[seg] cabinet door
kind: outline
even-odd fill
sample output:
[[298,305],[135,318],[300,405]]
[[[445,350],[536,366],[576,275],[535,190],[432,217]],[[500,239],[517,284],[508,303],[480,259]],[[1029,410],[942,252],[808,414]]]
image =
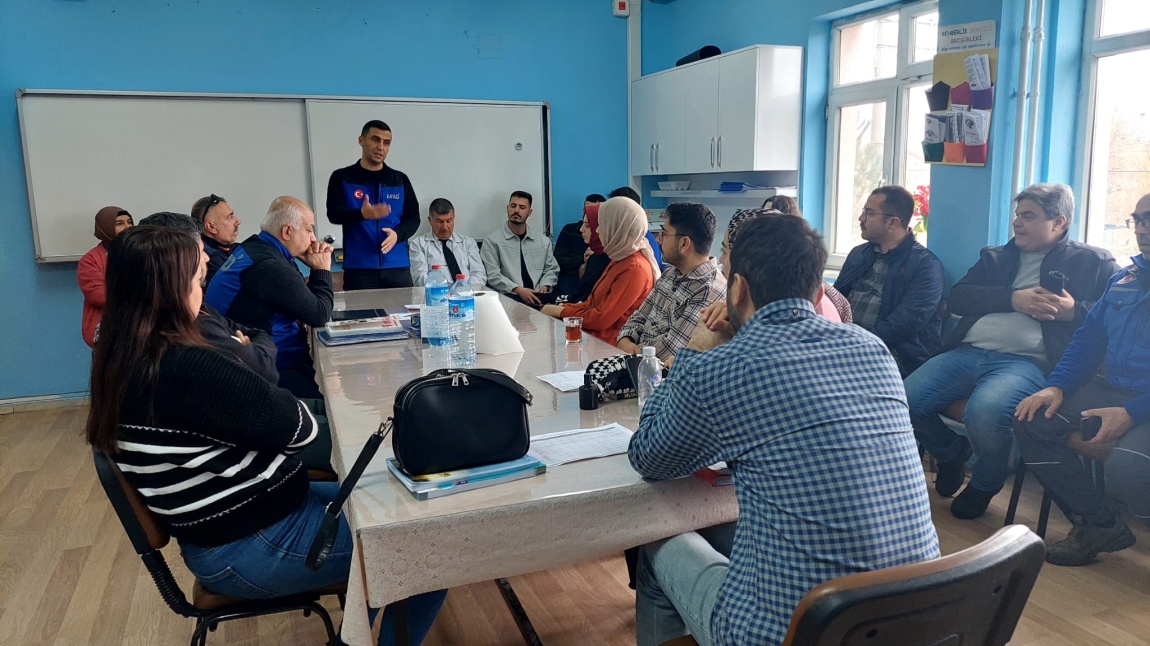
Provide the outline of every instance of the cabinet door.
[[702,62],[690,65],[675,73],[684,85],[684,173],[707,173],[717,171],[717,145],[719,102],[719,60]]
[[725,172],[742,171],[793,170],[799,167],[801,129],[802,49],[795,47],[757,47],[751,50],[719,58],[719,103],[718,126],[719,146],[719,170]]
[[656,81],[654,110],[656,127],[655,146],[655,173],[660,175],[684,173],[684,131],[686,86],[676,71],[655,76],[650,79]]
[[658,108],[655,84],[659,77],[635,80],[632,84],[631,164],[631,174],[635,176],[650,175],[655,174],[655,148],[657,127],[656,120]]
[[718,61],[718,95],[717,134],[718,138],[717,170],[725,172],[755,170],[756,130],[756,118],[758,106],[757,86],[758,48],[722,57]]

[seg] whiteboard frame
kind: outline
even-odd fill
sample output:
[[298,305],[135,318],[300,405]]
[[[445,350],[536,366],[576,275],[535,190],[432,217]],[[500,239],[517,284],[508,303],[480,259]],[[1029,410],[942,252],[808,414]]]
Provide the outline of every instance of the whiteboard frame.
[[[545,222],[545,235],[551,236],[553,224],[550,102],[512,101],[461,99],[335,95],[168,92],[18,88],[15,92],[26,186],[33,237],[35,261],[41,263],[78,262],[83,255],[42,257],[41,246],[28,150],[22,99],[26,96],[117,97],[247,100],[298,102],[306,109],[307,100],[407,103],[435,103],[450,104],[534,107],[540,108],[543,131],[543,163]],[[307,158],[305,162],[309,175],[315,175],[311,165],[311,129],[305,129],[304,147]],[[307,189],[309,202],[314,204],[316,197],[310,183]]]

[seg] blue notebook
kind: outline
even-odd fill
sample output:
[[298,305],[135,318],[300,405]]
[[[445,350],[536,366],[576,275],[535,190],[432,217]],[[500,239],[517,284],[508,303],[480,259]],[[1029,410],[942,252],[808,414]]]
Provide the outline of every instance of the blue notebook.
[[546,465],[541,461],[528,454],[517,460],[447,472],[416,476],[410,476],[402,470],[394,457],[387,459],[387,466],[392,475],[418,500],[426,500],[465,491],[522,479],[545,473]]

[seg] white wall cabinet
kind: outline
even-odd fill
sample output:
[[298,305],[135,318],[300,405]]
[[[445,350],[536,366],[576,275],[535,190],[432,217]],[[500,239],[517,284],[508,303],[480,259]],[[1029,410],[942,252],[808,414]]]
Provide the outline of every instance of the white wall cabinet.
[[797,170],[799,165],[802,100],[802,48],[758,45],[644,77],[632,83],[632,175],[655,175],[784,170]]
[[632,130],[631,151],[631,175],[677,174],[685,172],[684,161],[684,94],[687,86],[666,75],[656,75],[634,82],[633,87],[633,105],[650,106],[641,113],[635,110]]

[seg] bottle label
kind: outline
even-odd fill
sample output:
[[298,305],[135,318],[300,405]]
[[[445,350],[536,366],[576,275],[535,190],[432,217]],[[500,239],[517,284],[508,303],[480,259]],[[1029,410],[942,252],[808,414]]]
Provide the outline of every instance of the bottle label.
[[443,305],[447,305],[448,293],[449,289],[447,285],[440,285],[436,286],[427,286],[425,289],[425,304],[429,306]]
[[475,316],[474,307],[474,298],[469,297],[467,298],[449,298],[449,315],[452,320],[474,320]]

